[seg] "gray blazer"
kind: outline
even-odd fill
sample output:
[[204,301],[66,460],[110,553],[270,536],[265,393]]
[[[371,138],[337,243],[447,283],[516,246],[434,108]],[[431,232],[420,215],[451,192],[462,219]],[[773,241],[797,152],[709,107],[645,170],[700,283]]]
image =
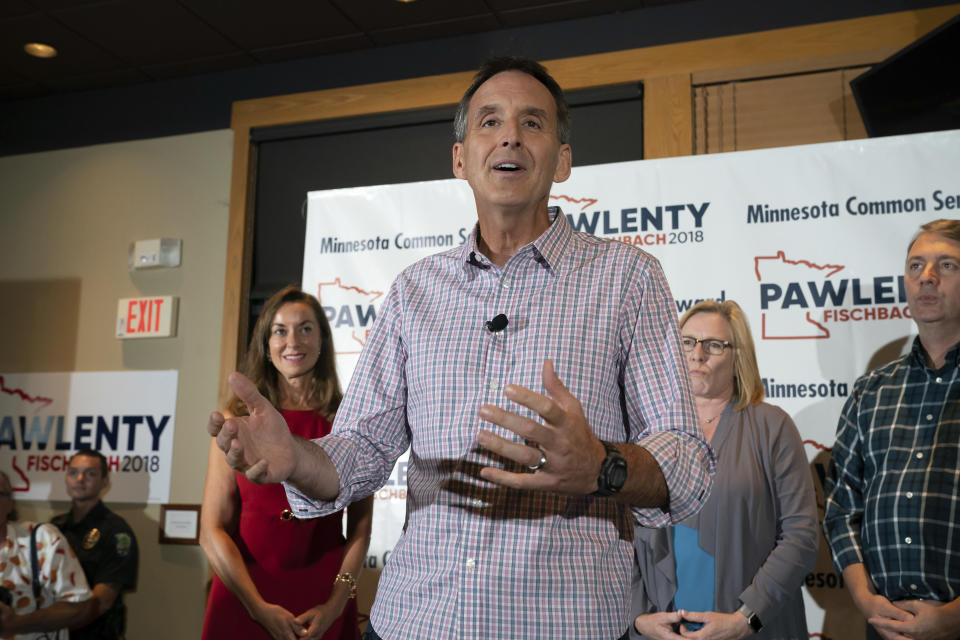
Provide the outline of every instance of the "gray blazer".
[[[778,407],[764,403],[735,412],[729,404],[722,415],[711,443],[717,456],[717,471],[712,492],[701,511],[682,523],[699,531],[699,545],[716,559],[715,610],[728,613],[736,611],[742,601],[756,613],[765,627],[753,639],[808,639],[808,634],[800,585],[816,563],[819,539],[816,501],[811,473],[799,432],[790,417]],[[633,583],[633,616],[674,609],[672,601],[677,585],[671,530],[637,527],[634,541],[636,560]],[[641,638],[631,620],[630,638]]]

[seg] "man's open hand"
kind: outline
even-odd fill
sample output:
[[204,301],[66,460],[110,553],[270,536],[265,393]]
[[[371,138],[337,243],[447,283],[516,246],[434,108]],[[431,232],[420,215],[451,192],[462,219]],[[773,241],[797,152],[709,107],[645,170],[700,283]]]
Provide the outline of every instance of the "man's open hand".
[[542,378],[548,397],[516,385],[504,386],[504,394],[508,399],[532,410],[542,418],[542,423],[492,405],[483,405],[478,412],[481,418],[505,428],[523,438],[526,444],[503,438],[488,431],[479,431],[478,444],[493,452],[528,467],[536,467],[544,457],[547,461],[533,473],[514,473],[492,467],[482,468],[480,476],[494,483],[518,489],[539,490],[578,495],[589,494],[596,490],[599,471],[606,454],[605,449],[588,424],[580,403],[569,391],[557,376],[551,360],[546,360],[543,365]]

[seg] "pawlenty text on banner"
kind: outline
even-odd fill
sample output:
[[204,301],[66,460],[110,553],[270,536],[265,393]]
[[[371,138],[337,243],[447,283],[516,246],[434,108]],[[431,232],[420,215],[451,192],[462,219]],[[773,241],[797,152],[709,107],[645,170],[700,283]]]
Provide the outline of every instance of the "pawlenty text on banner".
[[[915,333],[903,288],[904,261],[908,242],[922,223],[938,218],[960,218],[960,131],[934,133],[723,154],[576,167],[568,181],[554,185],[549,204],[560,206],[574,228],[605,238],[635,245],[660,259],[680,313],[702,299],[736,299],[751,321],[767,400],[789,412],[800,429],[817,483],[822,516],[821,482],[842,405],[859,375],[906,352]],[[309,193],[303,289],[318,296],[332,327],[341,379],[346,383],[391,282],[403,268],[424,256],[462,245],[477,220],[472,194],[465,181],[448,180]],[[407,455],[377,496],[369,566],[381,567],[403,527]],[[820,562],[805,583],[810,631],[823,628],[825,613],[845,596],[822,541]]]
[[178,371],[134,371],[130,372],[0,373],[0,463],[9,475],[17,498],[32,500],[68,500],[65,489],[65,469],[72,454],[79,449],[96,449],[108,460],[111,481],[110,502],[167,503],[169,499]]

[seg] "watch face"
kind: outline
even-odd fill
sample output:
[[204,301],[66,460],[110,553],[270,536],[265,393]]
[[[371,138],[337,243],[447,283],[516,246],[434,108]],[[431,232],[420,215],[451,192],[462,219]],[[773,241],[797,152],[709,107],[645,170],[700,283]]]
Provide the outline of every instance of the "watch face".
[[627,468],[625,460],[619,460],[610,467],[608,478],[608,484],[611,489],[618,490],[624,485],[627,477]]

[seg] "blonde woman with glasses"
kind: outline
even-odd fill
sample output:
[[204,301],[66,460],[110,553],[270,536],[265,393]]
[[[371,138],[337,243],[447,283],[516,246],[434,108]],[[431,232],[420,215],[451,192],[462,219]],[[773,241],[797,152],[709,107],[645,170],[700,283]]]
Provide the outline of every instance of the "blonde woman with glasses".
[[680,320],[681,340],[701,428],[716,454],[717,468],[712,493],[699,513],[668,529],[636,528],[635,544],[638,566],[633,585],[633,638],[727,640],[751,637],[783,640],[808,638],[800,584],[816,562],[819,532],[813,483],[800,435],[791,418],[783,410],[763,402],[764,393],[749,326],[743,311],[734,301],[706,301],[693,306]]

